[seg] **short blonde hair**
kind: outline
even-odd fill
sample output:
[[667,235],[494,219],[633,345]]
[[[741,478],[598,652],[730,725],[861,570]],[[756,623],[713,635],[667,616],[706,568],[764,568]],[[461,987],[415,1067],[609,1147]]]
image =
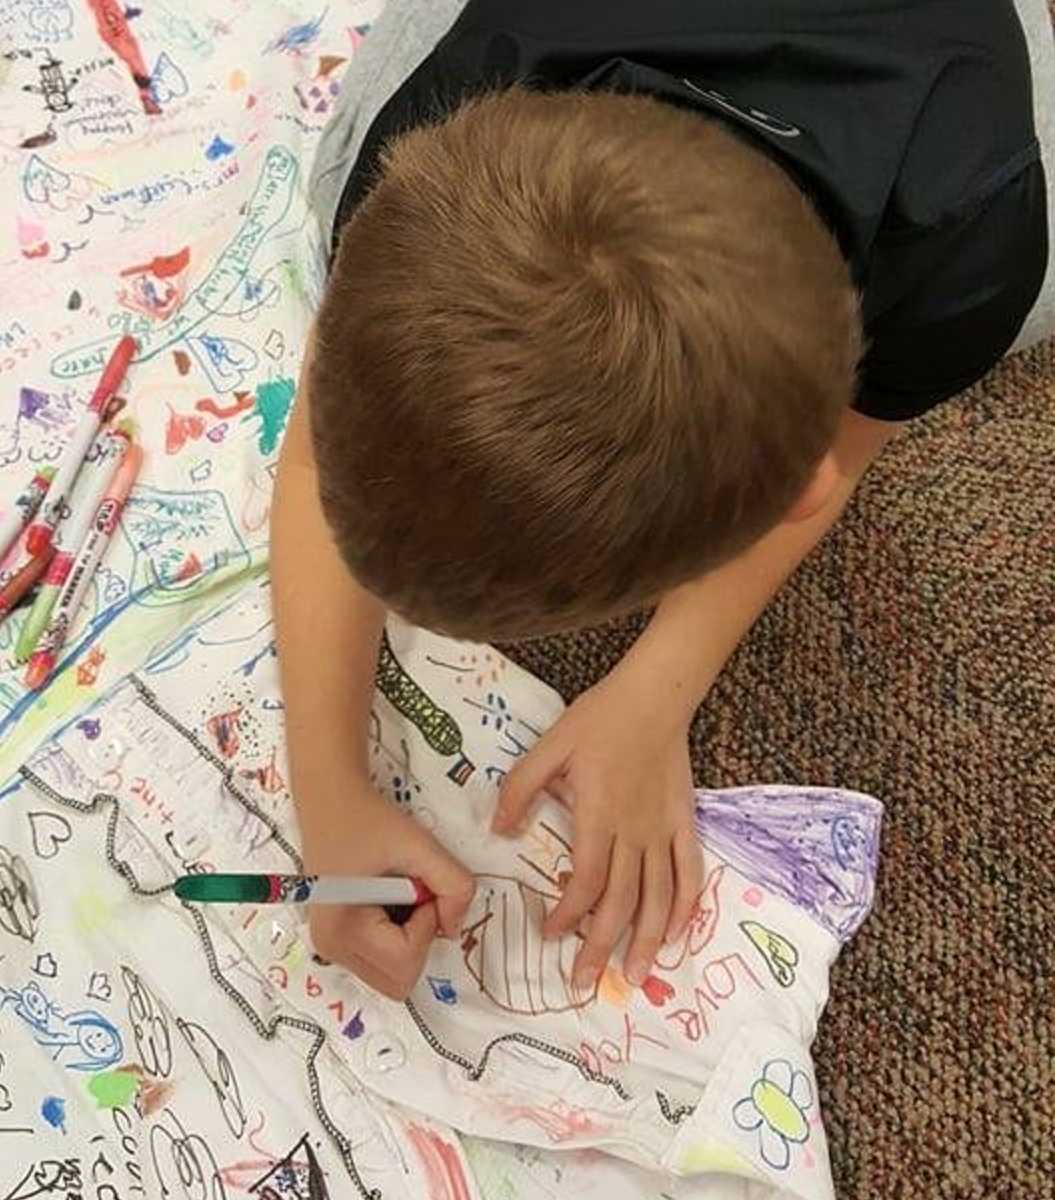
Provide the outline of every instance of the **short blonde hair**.
[[614,94],[542,94],[516,88],[467,103],[442,123],[416,128],[389,145],[375,186],[343,230],[317,324],[317,351],[308,376],[322,503],[342,554],[357,579],[396,610],[422,624],[470,638],[520,636],[583,624],[638,606],[734,556],[776,523],[806,486],[853,394],[861,341],[857,296],[838,245],[788,174],[722,124],[649,98]]

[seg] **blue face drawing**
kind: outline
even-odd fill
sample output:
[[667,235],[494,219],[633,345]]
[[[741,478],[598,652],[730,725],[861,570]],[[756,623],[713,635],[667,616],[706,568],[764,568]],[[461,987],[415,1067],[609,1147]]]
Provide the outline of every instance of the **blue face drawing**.
[[[0,989],[0,1010],[9,1003],[13,1005],[11,1011],[27,1028],[37,1045],[52,1052],[52,1061],[61,1062],[67,1069],[92,1072],[102,1070],[119,1062],[123,1055],[123,1043],[117,1029],[101,1014],[93,1010],[64,1014],[59,1006],[50,1001],[38,984],[31,982],[21,989]],[[73,1057],[63,1057],[72,1051]]]
[[100,1014],[92,1012],[83,1012],[68,1018],[68,1025],[75,1030],[77,1046],[83,1057],[83,1061],[65,1063],[69,1069],[89,1071],[97,1071],[118,1063],[123,1055],[122,1041],[117,1030]]
[[28,1025],[42,1033],[48,1033],[51,1015],[57,1011],[37,984],[32,982],[20,990],[4,990],[1,1003],[14,1002],[14,1013]]

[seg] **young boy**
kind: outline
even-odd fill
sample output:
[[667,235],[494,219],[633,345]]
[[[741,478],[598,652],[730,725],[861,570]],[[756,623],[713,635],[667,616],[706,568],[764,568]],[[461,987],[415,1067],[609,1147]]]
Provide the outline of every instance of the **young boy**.
[[835,0],[743,0],[736,4],[567,0],[392,0],[346,78],[345,108],[325,135],[312,194],[336,247],[282,455],[272,514],[274,598],[293,781],[309,870],[421,875],[439,898],[398,928],[380,910],[314,909],[315,948],[394,997],[412,987],[434,934],[455,935],[473,887],[468,873],[426,832],[371,787],[365,734],[385,610],[451,635],[488,641],[549,632],[655,603],[649,628],[614,672],[575,702],[505,781],[494,822],[499,831],[516,828],[544,787],[566,797],[575,818],[574,870],[546,932],[586,931],[574,971],[582,986],[596,979],[624,931],[633,929],[622,967],[632,984],[643,980],[662,940],[685,927],[699,886],[686,737],[691,718],[730,654],[774,593],[838,517],[869,465],[899,426],[977,380],[1028,326],[1034,338],[1053,326],[1041,294],[1049,250],[1045,189],[1023,19],[1036,28],[1037,86],[1051,91],[1051,45],[1043,0],[964,2],[846,5]]

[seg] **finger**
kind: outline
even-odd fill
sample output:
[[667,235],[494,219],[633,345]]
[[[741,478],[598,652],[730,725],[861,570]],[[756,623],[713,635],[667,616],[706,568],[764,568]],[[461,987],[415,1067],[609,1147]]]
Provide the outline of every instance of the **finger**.
[[372,987],[393,999],[403,1000],[413,988],[419,977],[437,928],[436,904],[430,903],[418,908],[404,926],[394,926],[379,909],[380,920],[372,914],[363,924],[362,936],[355,935],[355,949],[346,954],[357,975]]
[[457,937],[464,914],[473,897],[476,882],[470,872],[434,838],[426,837],[420,841],[415,839],[402,855],[397,852],[394,867],[421,878],[435,897],[434,903],[439,926],[446,937]]
[[510,834],[519,830],[525,821],[535,799],[553,777],[561,775],[567,766],[566,751],[554,740],[543,738],[505,777],[501,789],[498,804],[492,822],[492,831],[501,834]]
[[625,958],[625,976],[632,985],[640,987],[651,970],[669,923],[674,892],[674,876],[671,846],[663,846],[648,850],[643,863],[639,905],[635,921],[634,933]]
[[674,892],[669,919],[664,940],[669,944],[681,937],[691,917],[702,888],[703,874],[702,849],[692,829],[688,828],[677,831],[672,842],[671,854],[674,874]]
[[589,932],[576,958],[573,970],[573,983],[581,990],[586,990],[593,986],[603,970],[616,944],[627,928],[639,903],[642,857],[639,850],[626,848],[617,843],[612,853],[609,875],[603,898],[590,924]]
[[576,928],[604,891],[608,878],[613,835],[606,830],[586,826],[580,820],[577,824],[573,850],[573,869],[563,888],[561,899],[545,921],[542,931],[545,937],[557,936]]
[[385,930],[387,926],[398,935],[381,908],[364,907],[354,910],[345,909],[342,918],[312,931],[312,944],[317,955],[329,963],[338,965],[351,971],[370,986],[387,995],[393,995],[402,985],[401,981],[390,976],[381,964],[389,958],[398,963],[401,958],[391,943],[392,934]]

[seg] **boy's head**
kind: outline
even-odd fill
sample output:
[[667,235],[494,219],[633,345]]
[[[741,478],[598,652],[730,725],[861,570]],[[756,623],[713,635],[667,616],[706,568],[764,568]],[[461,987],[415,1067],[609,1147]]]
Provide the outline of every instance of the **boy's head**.
[[852,394],[861,339],[856,297],[841,252],[800,191],[783,171],[717,123],[651,99],[609,94],[539,94],[515,89],[470,103],[441,124],[411,131],[391,146],[374,188],[343,232],[317,323],[308,383],[323,506],[343,556],[359,581],[404,617],[454,635],[483,639],[553,631],[633,609],[730,558],[778,522],[810,486]]

